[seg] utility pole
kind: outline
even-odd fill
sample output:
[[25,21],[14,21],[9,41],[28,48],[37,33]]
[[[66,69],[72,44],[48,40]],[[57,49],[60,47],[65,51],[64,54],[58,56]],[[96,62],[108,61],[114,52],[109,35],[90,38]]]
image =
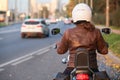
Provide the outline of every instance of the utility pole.
[[90,0],[90,6],[93,11],[93,0]]
[[106,27],[109,27],[109,0],[106,0]]

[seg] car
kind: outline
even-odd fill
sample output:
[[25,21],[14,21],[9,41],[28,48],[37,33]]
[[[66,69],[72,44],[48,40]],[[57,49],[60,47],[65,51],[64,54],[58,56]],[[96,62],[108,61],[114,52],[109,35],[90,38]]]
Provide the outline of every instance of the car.
[[64,19],[64,24],[71,24],[72,22],[72,20],[67,18]]
[[26,19],[23,23],[21,27],[21,36],[22,38],[26,38],[32,36],[46,37],[50,36],[49,35],[49,27],[48,27],[43,19]]
[[45,19],[46,24],[49,25],[50,25],[50,19]]
[[51,24],[56,24],[57,22],[55,18],[51,18],[50,21]]

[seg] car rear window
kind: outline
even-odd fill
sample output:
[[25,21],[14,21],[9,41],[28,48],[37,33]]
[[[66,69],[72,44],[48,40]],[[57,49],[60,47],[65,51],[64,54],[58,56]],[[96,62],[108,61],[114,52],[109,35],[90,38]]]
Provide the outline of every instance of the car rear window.
[[26,21],[25,24],[30,25],[35,25],[41,23],[38,21]]

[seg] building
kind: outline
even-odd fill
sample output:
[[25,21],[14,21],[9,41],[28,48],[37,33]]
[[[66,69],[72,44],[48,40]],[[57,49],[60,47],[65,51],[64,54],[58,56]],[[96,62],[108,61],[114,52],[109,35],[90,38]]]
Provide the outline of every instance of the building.
[[[60,11],[62,14],[62,9],[61,11],[63,4],[62,6],[62,2],[65,0],[7,0],[9,1],[9,5],[7,6],[9,6],[9,10],[14,10],[17,15],[22,13],[26,13],[26,15],[29,15],[34,18],[38,18],[42,16],[41,15],[45,17],[47,15],[42,15],[47,13],[45,11],[44,9],[44,12],[42,12],[43,8],[46,9],[49,13],[48,12],[49,17],[56,17],[56,14],[59,14]],[[3,1],[5,0],[1,0]]]
[[8,0],[0,0],[0,11],[7,11],[8,9]]
[[36,18],[38,17],[38,4],[36,0],[29,0],[30,2],[28,8],[29,6],[29,10],[31,17]]
[[0,0],[0,22],[4,22],[5,20],[6,14],[8,10],[8,0]]
[[46,7],[49,12],[48,16],[49,15],[48,17],[50,18],[51,17],[55,17],[55,13],[57,8],[58,0],[52,0],[48,2],[46,2],[46,3],[42,1],[40,3],[39,1],[38,8],[39,12],[42,13],[41,11],[43,10],[43,7]]

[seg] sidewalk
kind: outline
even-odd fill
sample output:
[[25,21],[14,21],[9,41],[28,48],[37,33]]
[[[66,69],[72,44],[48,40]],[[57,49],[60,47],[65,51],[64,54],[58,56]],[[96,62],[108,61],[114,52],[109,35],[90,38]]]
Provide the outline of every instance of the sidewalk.
[[96,54],[99,56],[97,57],[100,61],[101,59],[106,65],[118,70],[120,70],[120,58],[119,58],[110,51],[109,52],[107,55]]
[[113,33],[120,34],[120,30],[118,30],[112,29],[112,31]]
[[114,68],[119,69],[120,69],[120,58],[119,58],[110,51],[109,52],[109,53],[103,57],[106,59],[106,65],[108,65]]
[[109,58],[113,63],[120,64],[120,58],[119,58],[110,51],[109,50],[109,54],[105,55],[109,57]]

